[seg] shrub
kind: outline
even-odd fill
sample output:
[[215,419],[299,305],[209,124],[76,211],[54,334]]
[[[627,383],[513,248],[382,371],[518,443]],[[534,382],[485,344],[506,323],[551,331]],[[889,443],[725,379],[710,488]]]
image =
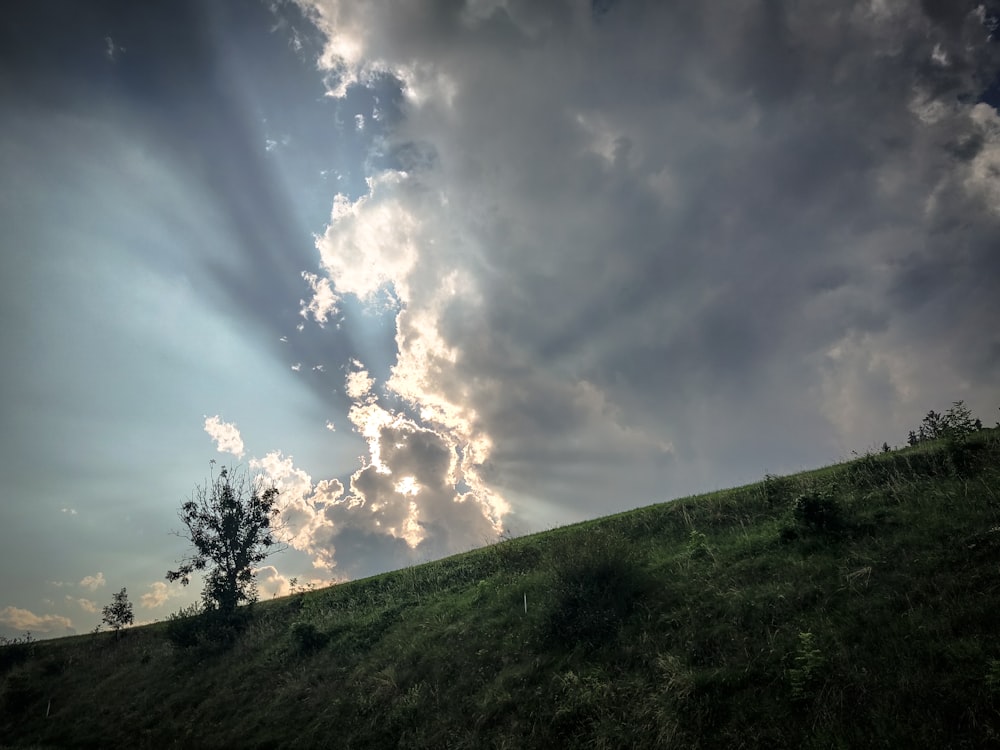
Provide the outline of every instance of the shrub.
[[844,524],[842,510],[836,498],[829,494],[815,491],[797,496],[792,507],[793,516],[799,527],[812,533],[825,534],[834,534],[842,530]]
[[9,673],[4,682],[2,692],[0,692],[0,704],[8,711],[12,713],[20,713],[41,697],[41,693],[31,674],[23,668]]
[[215,650],[228,647],[233,643],[248,621],[250,616],[249,608],[243,607],[232,613],[223,613],[218,610],[206,609],[199,603],[194,603],[188,607],[182,608],[176,613],[170,615],[167,624],[167,637],[174,646],[181,649],[200,648]]
[[34,646],[35,642],[30,632],[26,632],[22,637],[10,637],[0,636],[0,673],[4,672],[12,667],[29,659],[34,653]]
[[686,554],[692,559],[711,559],[714,561],[715,557],[710,546],[708,545],[706,535],[698,530],[692,529],[685,547]]
[[985,456],[982,445],[969,442],[965,436],[949,436],[945,443],[944,454],[947,475],[960,477],[969,476],[981,470]]
[[991,659],[988,663],[984,683],[991,695],[995,695],[1000,696],[1000,659]]
[[765,501],[771,506],[783,504],[792,498],[791,496],[794,489],[795,483],[791,478],[779,476],[767,473],[763,481],[762,486]]
[[826,662],[821,650],[817,647],[813,633],[809,632],[799,632],[799,642],[794,659],[795,666],[788,670],[789,679],[793,700],[803,700],[808,696]]
[[498,572],[514,575],[518,575],[533,570],[538,563],[541,556],[539,549],[528,540],[515,538],[508,535],[502,535],[497,541],[487,546],[484,553],[488,555],[490,562]]
[[198,604],[193,604],[189,607],[182,608],[176,613],[172,613],[168,619],[166,629],[167,638],[175,646],[179,648],[189,648],[197,645],[199,641],[199,635],[204,626],[200,616],[201,612]]
[[641,569],[625,538],[619,534],[598,533],[589,539],[574,544],[569,541],[554,551],[552,601],[546,624],[546,635],[548,639],[561,642],[574,642],[585,647],[599,646],[615,637],[623,621],[632,611],[643,585]]
[[320,649],[325,646],[329,638],[327,634],[319,631],[315,625],[311,623],[299,621],[293,624],[290,630],[290,634],[293,642],[300,653],[310,653]]

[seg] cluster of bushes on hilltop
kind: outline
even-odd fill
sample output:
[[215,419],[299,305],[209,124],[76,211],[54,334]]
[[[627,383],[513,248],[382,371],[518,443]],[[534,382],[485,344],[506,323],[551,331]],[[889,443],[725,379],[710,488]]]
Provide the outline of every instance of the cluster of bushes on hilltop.
[[953,402],[950,408],[942,414],[933,410],[927,412],[917,430],[910,430],[907,439],[908,445],[913,446],[929,441],[943,438],[953,440],[961,440],[972,433],[983,429],[983,424],[979,418],[973,418],[971,411],[962,400]]

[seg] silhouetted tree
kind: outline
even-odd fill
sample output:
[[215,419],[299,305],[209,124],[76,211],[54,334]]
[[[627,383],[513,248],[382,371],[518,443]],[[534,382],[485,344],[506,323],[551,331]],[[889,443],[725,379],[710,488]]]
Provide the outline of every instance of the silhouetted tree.
[[965,406],[964,401],[960,400],[954,402],[941,419],[942,425],[942,433],[946,436],[953,439],[960,439],[975,431],[975,423],[969,408]]
[[106,624],[115,631],[116,637],[121,629],[133,623],[134,619],[132,603],[128,599],[126,589],[124,586],[119,593],[113,594],[113,599],[112,603],[103,607],[102,612],[102,622]]
[[974,432],[981,430],[983,426],[981,420],[973,417],[970,409],[965,405],[963,400],[953,401],[951,407],[943,414],[930,410],[924,417],[916,432],[911,430],[908,435],[908,444],[912,446],[925,441],[946,438],[950,441],[964,441],[965,437]]
[[945,424],[942,415],[931,409],[925,416],[920,427],[920,432],[921,440],[933,440],[942,436],[944,431]]
[[273,523],[280,510],[276,506],[279,492],[274,486],[266,486],[262,476],[224,468],[209,486],[198,486],[192,498],[182,505],[179,516],[186,529],[177,534],[191,541],[195,551],[181,561],[177,570],[168,571],[166,578],[187,585],[194,571],[207,570],[203,598],[206,609],[230,616],[242,602],[256,602],[255,567],[278,548]]

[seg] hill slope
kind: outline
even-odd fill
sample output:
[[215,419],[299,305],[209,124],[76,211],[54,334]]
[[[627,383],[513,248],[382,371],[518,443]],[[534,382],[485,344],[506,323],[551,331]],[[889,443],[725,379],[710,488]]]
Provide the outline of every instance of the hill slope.
[[356,748],[701,747],[979,747],[1000,744],[1000,434],[986,429],[960,445],[924,445],[786,478],[769,477],[754,485],[668,503],[495,545],[430,564],[257,605],[238,627],[220,627],[191,617],[127,631],[119,641],[105,633],[0,649],[0,743],[12,747],[331,747]]

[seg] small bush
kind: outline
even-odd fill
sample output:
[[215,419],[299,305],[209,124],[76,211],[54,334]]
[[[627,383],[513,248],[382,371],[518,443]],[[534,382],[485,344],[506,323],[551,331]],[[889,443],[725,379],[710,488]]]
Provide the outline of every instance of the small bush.
[[588,647],[598,646],[614,638],[623,622],[632,611],[643,586],[641,569],[625,538],[619,534],[598,533],[581,543],[574,539],[554,550],[552,601],[546,624],[546,637],[552,641],[575,643]]
[[799,637],[799,642],[794,659],[795,666],[788,670],[788,674],[793,700],[803,700],[808,697],[826,663],[826,659],[816,644],[813,632],[800,632]]
[[962,477],[970,476],[983,469],[985,454],[982,444],[969,442],[964,436],[955,437],[949,436],[945,443],[944,454],[948,472],[951,476]]
[[169,616],[166,629],[167,638],[176,648],[190,648],[196,646],[199,642],[199,635],[204,627],[201,617],[202,611],[198,602],[187,607],[183,607]]
[[714,561],[715,558],[711,548],[708,544],[706,535],[692,528],[685,549],[688,556],[692,559],[710,559]]
[[790,500],[795,487],[795,482],[792,478],[779,476],[767,473],[762,483],[762,489],[765,501],[771,506],[784,504]]
[[538,563],[541,556],[539,549],[527,540],[514,538],[507,536],[502,536],[499,540],[486,548],[487,553],[498,571],[506,574],[517,575],[533,570]]
[[835,534],[841,531],[844,525],[843,513],[840,505],[833,495],[819,492],[810,492],[798,496],[794,502],[792,508],[793,517],[800,528],[812,533],[821,534]]
[[202,648],[209,650],[217,650],[227,648],[233,644],[250,619],[250,608],[242,607],[231,613],[224,613],[219,610],[206,610],[200,605],[196,603],[169,616],[167,627],[167,637],[174,646],[181,649]]
[[24,710],[40,698],[41,694],[30,673],[22,668],[7,675],[0,693],[0,703],[7,712],[18,713]]
[[329,638],[327,634],[318,630],[314,624],[300,621],[293,624],[290,630],[290,636],[297,649],[301,653],[311,653],[320,649],[325,646]]
[[1000,696],[1000,659],[991,659],[988,663],[984,683],[991,695]]
[[27,631],[24,636],[11,638],[0,636],[0,674],[27,660],[34,654],[34,647],[35,641]]

